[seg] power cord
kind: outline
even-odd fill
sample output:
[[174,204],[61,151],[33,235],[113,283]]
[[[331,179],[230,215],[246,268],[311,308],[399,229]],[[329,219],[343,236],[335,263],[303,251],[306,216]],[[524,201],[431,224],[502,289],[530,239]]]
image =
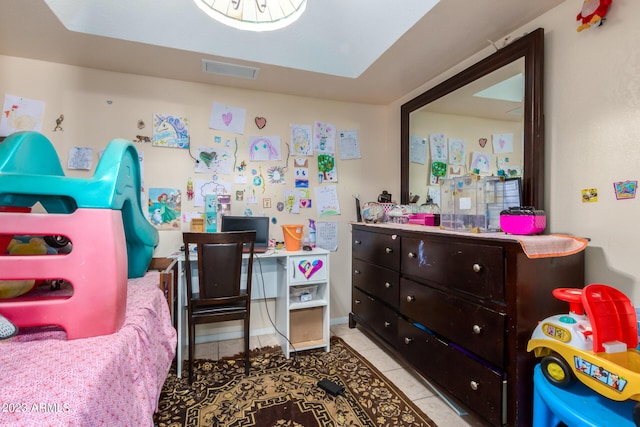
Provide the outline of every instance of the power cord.
[[259,276],[261,280],[263,295],[263,300],[264,306],[269,320],[277,334],[284,338],[292,349],[289,353],[292,358],[292,363],[296,369],[299,365],[299,362],[297,358],[297,351],[295,347],[288,337],[280,331],[277,327],[270,314],[266,300],[266,289],[265,285],[264,276],[261,263],[261,259],[254,252],[253,256],[254,260],[258,260]]

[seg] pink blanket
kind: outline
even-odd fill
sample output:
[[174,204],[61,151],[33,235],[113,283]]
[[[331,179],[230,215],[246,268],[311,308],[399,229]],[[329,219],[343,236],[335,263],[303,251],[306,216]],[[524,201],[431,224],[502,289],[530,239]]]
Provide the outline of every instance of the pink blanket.
[[172,327],[167,302],[158,286],[159,272],[149,272],[145,277],[129,280],[125,323],[118,332],[110,335],[67,341],[64,331],[57,329],[41,329],[25,330],[13,338],[0,342],[0,426],[153,426],[152,415],[157,409],[158,398],[176,350],[176,330]]

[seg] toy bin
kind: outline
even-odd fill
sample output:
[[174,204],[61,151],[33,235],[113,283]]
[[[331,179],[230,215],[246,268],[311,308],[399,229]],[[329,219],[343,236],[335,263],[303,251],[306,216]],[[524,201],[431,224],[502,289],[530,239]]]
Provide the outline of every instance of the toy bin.
[[297,286],[291,287],[289,291],[290,295],[290,302],[306,302],[314,300],[316,297],[318,285],[314,284],[315,285]]
[[443,180],[441,186],[440,226],[446,230],[476,232],[491,232],[500,231],[500,212],[505,209],[504,177],[469,175]]

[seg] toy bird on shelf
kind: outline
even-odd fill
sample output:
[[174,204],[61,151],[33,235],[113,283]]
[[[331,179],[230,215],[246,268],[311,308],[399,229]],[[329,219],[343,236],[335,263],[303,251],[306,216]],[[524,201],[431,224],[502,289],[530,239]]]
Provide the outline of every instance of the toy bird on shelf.
[[579,32],[592,26],[600,26],[603,22],[610,6],[613,0],[584,0],[581,12],[577,16],[576,20],[581,21],[581,25],[576,29]]

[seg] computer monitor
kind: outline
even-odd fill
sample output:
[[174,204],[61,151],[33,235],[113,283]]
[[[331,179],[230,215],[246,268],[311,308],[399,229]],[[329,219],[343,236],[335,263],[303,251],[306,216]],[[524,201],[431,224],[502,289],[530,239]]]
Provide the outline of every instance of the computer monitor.
[[269,232],[269,217],[265,216],[235,216],[225,215],[221,217],[221,232],[238,231],[245,231],[256,230],[256,241],[253,249],[258,252],[263,252],[268,248]]

